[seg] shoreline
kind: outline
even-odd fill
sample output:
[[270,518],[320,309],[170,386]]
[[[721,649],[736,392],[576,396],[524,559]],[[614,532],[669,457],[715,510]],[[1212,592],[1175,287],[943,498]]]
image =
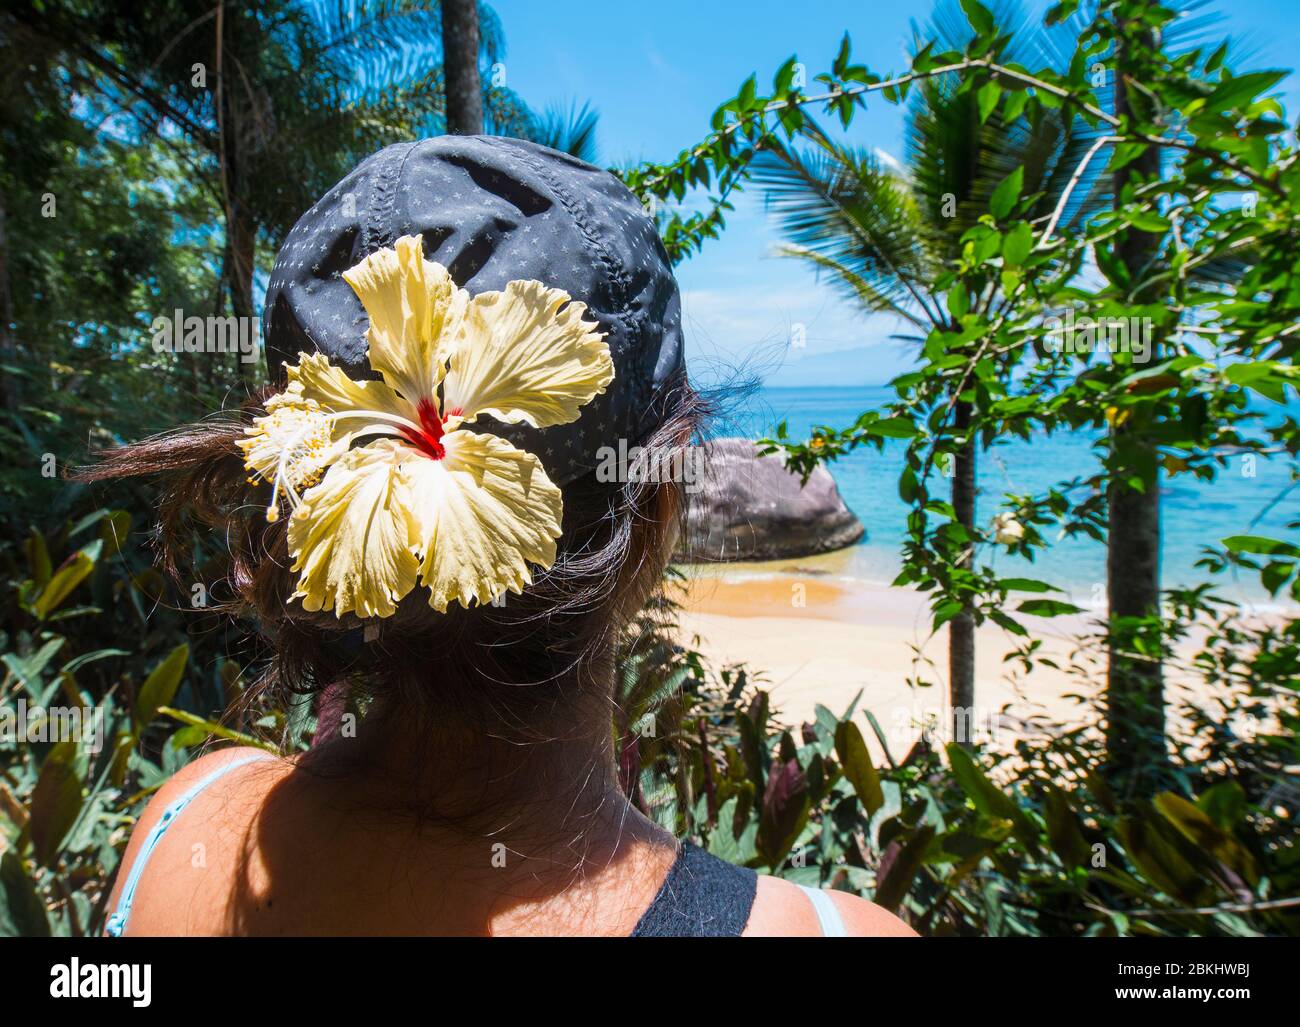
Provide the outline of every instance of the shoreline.
[[[669,589],[681,606],[679,642],[701,651],[717,669],[743,662],[770,695],[784,725],[794,728],[813,718],[818,704],[840,717],[861,691],[855,714],[876,759],[885,754],[861,713],[868,709],[879,723],[894,758],[900,760],[928,724],[938,727],[937,737],[946,742],[950,723],[946,627],[931,636],[927,596],[912,589],[878,584],[837,573],[846,561],[843,552],[768,563],[680,565],[686,581]],[[1054,733],[1094,722],[1105,673],[1098,656],[1079,652],[1081,636],[1097,630],[1097,611],[1048,619],[1020,615],[1031,635],[1022,639],[989,622],[976,627],[975,707],[970,717],[976,741],[1008,752],[1019,739]],[[1181,720],[1177,708],[1185,700],[1208,700],[1212,695],[1204,685],[1170,676],[1166,689],[1172,727]],[[1027,675],[1017,660],[1004,657],[1033,639],[1042,642],[1037,654],[1058,664],[1056,668],[1037,663]],[[1067,672],[1072,665],[1086,669],[1086,676]]]
[[[769,561],[748,561],[678,564],[677,568],[691,578],[737,582],[760,582],[773,579],[818,581],[833,585],[850,594],[860,591],[900,591],[891,584],[899,569],[896,550],[863,541],[847,548],[817,555]],[[1244,616],[1271,617],[1277,615],[1300,616],[1300,606],[1280,598],[1268,597],[1253,579],[1213,578],[1216,594],[1239,605]],[[1105,601],[1099,601],[1102,582],[1086,583],[1055,580],[1045,567],[1026,564],[1000,570],[1006,576],[1038,578],[1058,587],[1061,591],[1050,595],[1084,608],[1090,616],[1103,612]],[[1186,586],[1189,582],[1169,580],[1162,587]],[[1198,584],[1207,579],[1198,578],[1193,584]]]

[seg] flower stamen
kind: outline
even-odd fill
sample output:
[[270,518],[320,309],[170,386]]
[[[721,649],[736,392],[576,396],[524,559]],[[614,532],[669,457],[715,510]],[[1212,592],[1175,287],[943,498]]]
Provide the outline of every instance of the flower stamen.
[[[278,449],[271,499],[266,512],[268,522],[274,523],[280,515],[280,498],[287,498],[291,510],[296,510],[301,503],[301,493],[319,482],[328,465],[337,454],[333,452],[333,426],[337,421],[358,417],[390,423],[370,424],[354,433],[354,437],[366,435],[402,435],[422,429],[414,421],[397,414],[374,410],[323,411],[313,404],[285,403],[278,405],[258,421],[254,434]],[[251,454],[246,466],[254,465]]]
[[428,398],[422,398],[417,405],[420,422],[419,426],[404,427],[400,429],[403,436],[415,447],[433,459],[440,460],[445,456],[445,447],[441,441],[445,431],[444,424],[446,419],[438,412],[436,404]]

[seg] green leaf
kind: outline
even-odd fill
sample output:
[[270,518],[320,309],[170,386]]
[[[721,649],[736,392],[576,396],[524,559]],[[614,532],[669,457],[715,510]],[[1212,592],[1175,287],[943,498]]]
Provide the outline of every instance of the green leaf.
[[955,743],[949,743],[946,747],[953,773],[961,787],[980,813],[1011,820],[1020,812],[1015,803],[988,780],[983,771],[965,749]]
[[1110,282],[1123,289],[1127,289],[1131,282],[1131,276],[1129,270],[1112,245],[1098,244],[1094,247],[1094,256],[1098,267]]
[[141,687],[136,699],[134,717],[137,732],[142,731],[151,723],[161,707],[169,706],[179,687],[189,655],[189,646],[183,643],[178,646],[150,673]]
[[52,574],[52,565],[45,539],[39,532],[33,531],[24,546],[28,560],[31,576],[36,587],[44,587],[48,582]]
[[42,684],[42,673],[51,660],[67,642],[63,636],[56,636],[44,644],[39,650],[27,657],[21,657],[15,653],[6,653],[0,658],[5,666],[9,668],[29,692],[35,695]]
[[917,498],[919,491],[919,483],[916,473],[909,467],[905,467],[899,477],[898,486],[899,494],[904,503],[911,504]]
[[116,510],[107,514],[100,530],[100,537],[109,555],[117,555],[126,544],[129,538],[131,525],[131,515],[125,510]]
[[987,35],[993,31],[995,23],[993,15],[990,10],[977,0],[960,0],[961,7],[976,35]]
[[1145,232],[1153,234],[1161,234],[1168,231],[1172,224],[1169,219],[1156,213],[1139,211],[1131,215],[1130,220],[1133,227]]
[[1002,93],[1001,87],[996,81],[990,80],[981,87],[977,94],[978,111],[981,123],[985,123],[996,108]]
[[1300,547],[1280,540],[1257,536],[1239,535],[1223,539],[1222,543],[1230,552],[1280,556],[1300,559]]
[[837,77],[842,77],[847,69],[851,54],[851,41],[849,33],[846,31],[843,36],[841,42],[837,55],[833,62],[832,67],[833,74]]
[[896,768],[896,764],[888,746],[888,741],[886,735],[874,714],[869,710],[864,710],[864,715],[872,729],[883,752],[890,765]]
[[999,585],[1008,592],[1014,591],[1040,593],[1047,592],[1061,592],[1060,588],[1035,579],[1013,577],[1000,579]]
[[1041,617],[1053,617],[1084,612],[1081,608],[1070,603],[1051,599],[1032,599],[1023,601],[1017,608],[1019,612]]
[[1077,9],[1080,0],[1063,0],[1047,10],[1044,16],[1045,25],[1052,26],[1059,24],[1073,15]]
[[1048,836],[1053,850],[1068,869],[1082,865],[1087,861],[1091,850],[1082,832],[1078,819],[1070,805],[1066,796],[1058,787],[1050,786],[1046,794],[1044,805],[1044,814],[1047,825]]
[[1155,798],[1154,804],[1161,814],[1175,826],[1177,830],[1200,850],[1230,869],[1252,885],[1258,882],[1258,874],[1253,857],[1237,840],[1217,825],[1205,812],[1175,793],[1165,792]]
[[1226,831],[1230,831],[1245,817],[1247,804],[1244,790],[1237,781],[1223,781],[1209,788],[1196,799],[1197,806],[1221,828]]
[[959,320],[969,312],[969,294],[963,282],[958,282],[948,291],[946,299],[948,309],[955,319]]
[[935,61],[933,57],[932,51],[934,47],[934,41],[930,40],[915,56],[912,62],[912,70],[919,74],[923,74],[935,67]]
[[1006,94],[1006,101],[1003,112],[1003,120],[1005,124],[1009,125],[1016,121],[1022,113],[1029,99],[1029,94],[1027,90],[1016,90]]
[[1037,851],[1038,847],[1037,836],[1032,824],[1020,806],[990,781],[969,753],[954,741],[945,747],[953,773],[963,790],[979,812],[987,816],[1009,820],[1014,824],[1017,838],[1030,849]]
[[790,91],[794,76],[796,63],[798,63],[796,55],[791,55],[780,67],[774,75],[774,96],[779,97],[783,96]]
[[990,212],[995,219],[999,221],[1004,220],[1011,212],[1020,196],[1023,184],[1024,170],[1021,165],[1002,180],[993,193],[990,200]]
[[1276,361],[1250,361],[1230,364],[1222,369],[1221,374],[1229,382],[1239,385],[1248,384],[1256,380],[1269,378],[1275,374],[1277,369]]
[[945,624],[963,612],[965,608],[961,602],[953,599],[948,599],[936,606],[933,611],[932,620],[932,630],[937,631]]
[[82,517],[68,529],[68,537],[74,537],[91,527],[100,523],[103,519],[109,515],[109,511],[102,508],[94,511]]
[[978,264],[982,264],[1000,253],[1003,245],[1003,234],[993,229],[987,229],[984,235],[976,242],[974,250],[974,261]]
[[996,609],[990,609],[988,613],[989,618],[1009,632],[1019,636],[1027,636],[1028,632],[1025,627],[1005,613]]
[[74,673],[83,666],[101,659],[122,656],[132,656],[131,651],[114,648],[103,648],[82,654],[65,663],[61,669],[62,673]]
[[1113,173],[1121,169],[1131,163],[1147,151],[1149,144],[1138,142],[1123,142],[1116,146],[1106,171]]
[[918,434],[918,429],[911,419],[904,417],[890,417],[874,421],[866,426],[866,431],[870,434],[888,438],[910,438]]
[[760,854],[769,867],[776,868],[782,863],[799,837],[809,816],[810,800],[807,780],[795,759],[775,762],[772,766],[763,797],[756,843]]
[[1297,568],[1294,563],[1289,563],[1274,561],[1265,566],[1260,573],[1261,584],[1273,597],[1287,583],[1296,572]]
[[1019,222],[1003,239],[1002,253],[1005,263],[1010,267],[1020,267],[1031,252],[1034,244],[1032,226],[1027,222]]
[[60,845],[75,822],[82,806],[82,784],[76,768],[78,741],[66,739],[54,746],[46,756],[31,798],[29,826],[35,858],[43,865],[51,865],[58,854]]
[[42,621],[61,604],[75,588],[93,572],[103,542],[96,541],[93,545],[79,551],[59,568],[51,578],[33,605],[33,613]]
[[1280,82],[1286,75],[1286,71],[1263,71],[1245,74],[1227,79],[1218,85],[1206,101],[1207,108],[1211,110],[1227,110],[1246,106],[1258,95]]
[[835,750],[846,775],[869,817],[873,815],[884,804],[884,797],[879,776],[872,762],[868,748],[858,727],[849,720],[838,723],[835,734]]
[[708,841],[708,852],[734,865],[745,866],[756,856],[755,841],[757,825],[753,820],[747,821],[739,838],[735,838],[733,827],[739,802],[738,796],[731,796],[718,811],[717,824],[709,834]]
[[44,905],[21,859],[11,850],[0,856],[0,937],[49,937],[51,932]]
[[737,98],[736,104],[737,112],[743,114],[754,104],[756,97],[756,76],[751,74],[743,84]]
[[1202,876],[1169,841],[1162,837],[1154,823],[1150,823],[1137,816],[1126,816],[1116,822],[1115,829],[1129,857],[1146,878],[1167,894],[1185,903],[1196,904],[1205,897],[1206,890]]
[[882,867],[873,901],[886,910],[892,912],[896,910],[910,889],[913,881],[922,864],[924,854],[934,837],[937,828],[932,824],[927,823],[919,826],[904,844],[895,839],[889,846],[882,861]]

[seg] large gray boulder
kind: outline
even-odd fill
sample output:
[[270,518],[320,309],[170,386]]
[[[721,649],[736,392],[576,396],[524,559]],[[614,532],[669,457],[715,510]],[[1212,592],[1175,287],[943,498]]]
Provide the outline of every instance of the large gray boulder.
[[688,495],[688,509],[681,558],[694,562],[717,562],[784,559],[827,552],[853,545],[866,534],[863,525],[845,504],[829,471],[820,465],[803,487],[797,474],[787,471],[779,454],[759,456],[756,443],[744,438],[721,438],[705,444],[703,489]]

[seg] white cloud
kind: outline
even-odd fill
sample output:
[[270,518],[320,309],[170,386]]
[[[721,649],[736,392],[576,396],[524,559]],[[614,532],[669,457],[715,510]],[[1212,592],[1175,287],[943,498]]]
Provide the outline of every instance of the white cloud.
[[887,151],[877,146],[873,151],[878,160],[883,164],[895,171],[900,172],[904,171],[903,164]]
[[[697,367],[721,364],[733,370],[739,368],[778,385],[782,367],[792,367],[809,360],[825,370],[827,385],[835,384],[835,362],[817,359],[835,353],[852,353],[854,362],[878,352],[878,361],[871,377],[882,382],[900,371],[905,362],[899,343],[888,337],[902,328],[897,319],[877,315],[868,317],[824,288],[794,283],[786,288],[716,289],[689,289],[683,292],[684,323],[689,351]],[[800,268],[799,278],[811,278]]]

